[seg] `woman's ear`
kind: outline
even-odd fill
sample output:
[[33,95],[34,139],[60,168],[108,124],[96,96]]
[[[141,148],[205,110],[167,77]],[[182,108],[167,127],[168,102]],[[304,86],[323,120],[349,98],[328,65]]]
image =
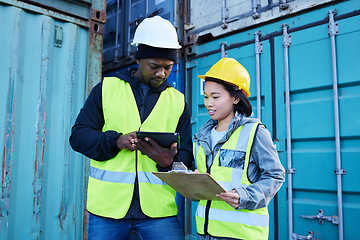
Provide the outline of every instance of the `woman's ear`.
[[234,101],[234,105],[238,104],[240,99],[236,97],[235,97]]

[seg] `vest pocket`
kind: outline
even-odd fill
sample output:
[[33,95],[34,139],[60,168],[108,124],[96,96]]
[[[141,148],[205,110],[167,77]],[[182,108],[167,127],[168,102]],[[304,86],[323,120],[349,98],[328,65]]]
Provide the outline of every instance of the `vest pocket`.
[[221,166],[235,168],[240,169],[244,169],[245,155],[246,152],[242,151],[233,150],[229,149],[220,149],[219,156],[220,167]]

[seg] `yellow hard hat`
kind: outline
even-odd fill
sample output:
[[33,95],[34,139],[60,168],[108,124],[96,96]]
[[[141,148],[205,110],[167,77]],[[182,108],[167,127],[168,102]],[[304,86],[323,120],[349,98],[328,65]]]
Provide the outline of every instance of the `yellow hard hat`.
[[250,87],[250,77],[248,72],[239,62],[232,58],[222,58],[210,68],[210,70],[204,75],[197,76],[205,80],[205,78],[209,77],[218,79],[237,86],[244,92],[247,97],[251,96],[249,91]]

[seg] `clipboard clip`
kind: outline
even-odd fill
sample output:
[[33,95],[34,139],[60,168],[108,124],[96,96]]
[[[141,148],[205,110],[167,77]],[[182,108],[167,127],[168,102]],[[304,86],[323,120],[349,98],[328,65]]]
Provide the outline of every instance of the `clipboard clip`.
[[172,170],[168,172],[187,172],[189,171],[187,167],[181,162],[173,162],[172,169]]

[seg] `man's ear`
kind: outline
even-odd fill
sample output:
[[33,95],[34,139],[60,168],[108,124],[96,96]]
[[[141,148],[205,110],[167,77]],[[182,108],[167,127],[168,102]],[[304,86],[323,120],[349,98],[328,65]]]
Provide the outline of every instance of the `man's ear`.
[[140,60],[138,59],[136,59],[137,64],[139,65],[140,64]]

